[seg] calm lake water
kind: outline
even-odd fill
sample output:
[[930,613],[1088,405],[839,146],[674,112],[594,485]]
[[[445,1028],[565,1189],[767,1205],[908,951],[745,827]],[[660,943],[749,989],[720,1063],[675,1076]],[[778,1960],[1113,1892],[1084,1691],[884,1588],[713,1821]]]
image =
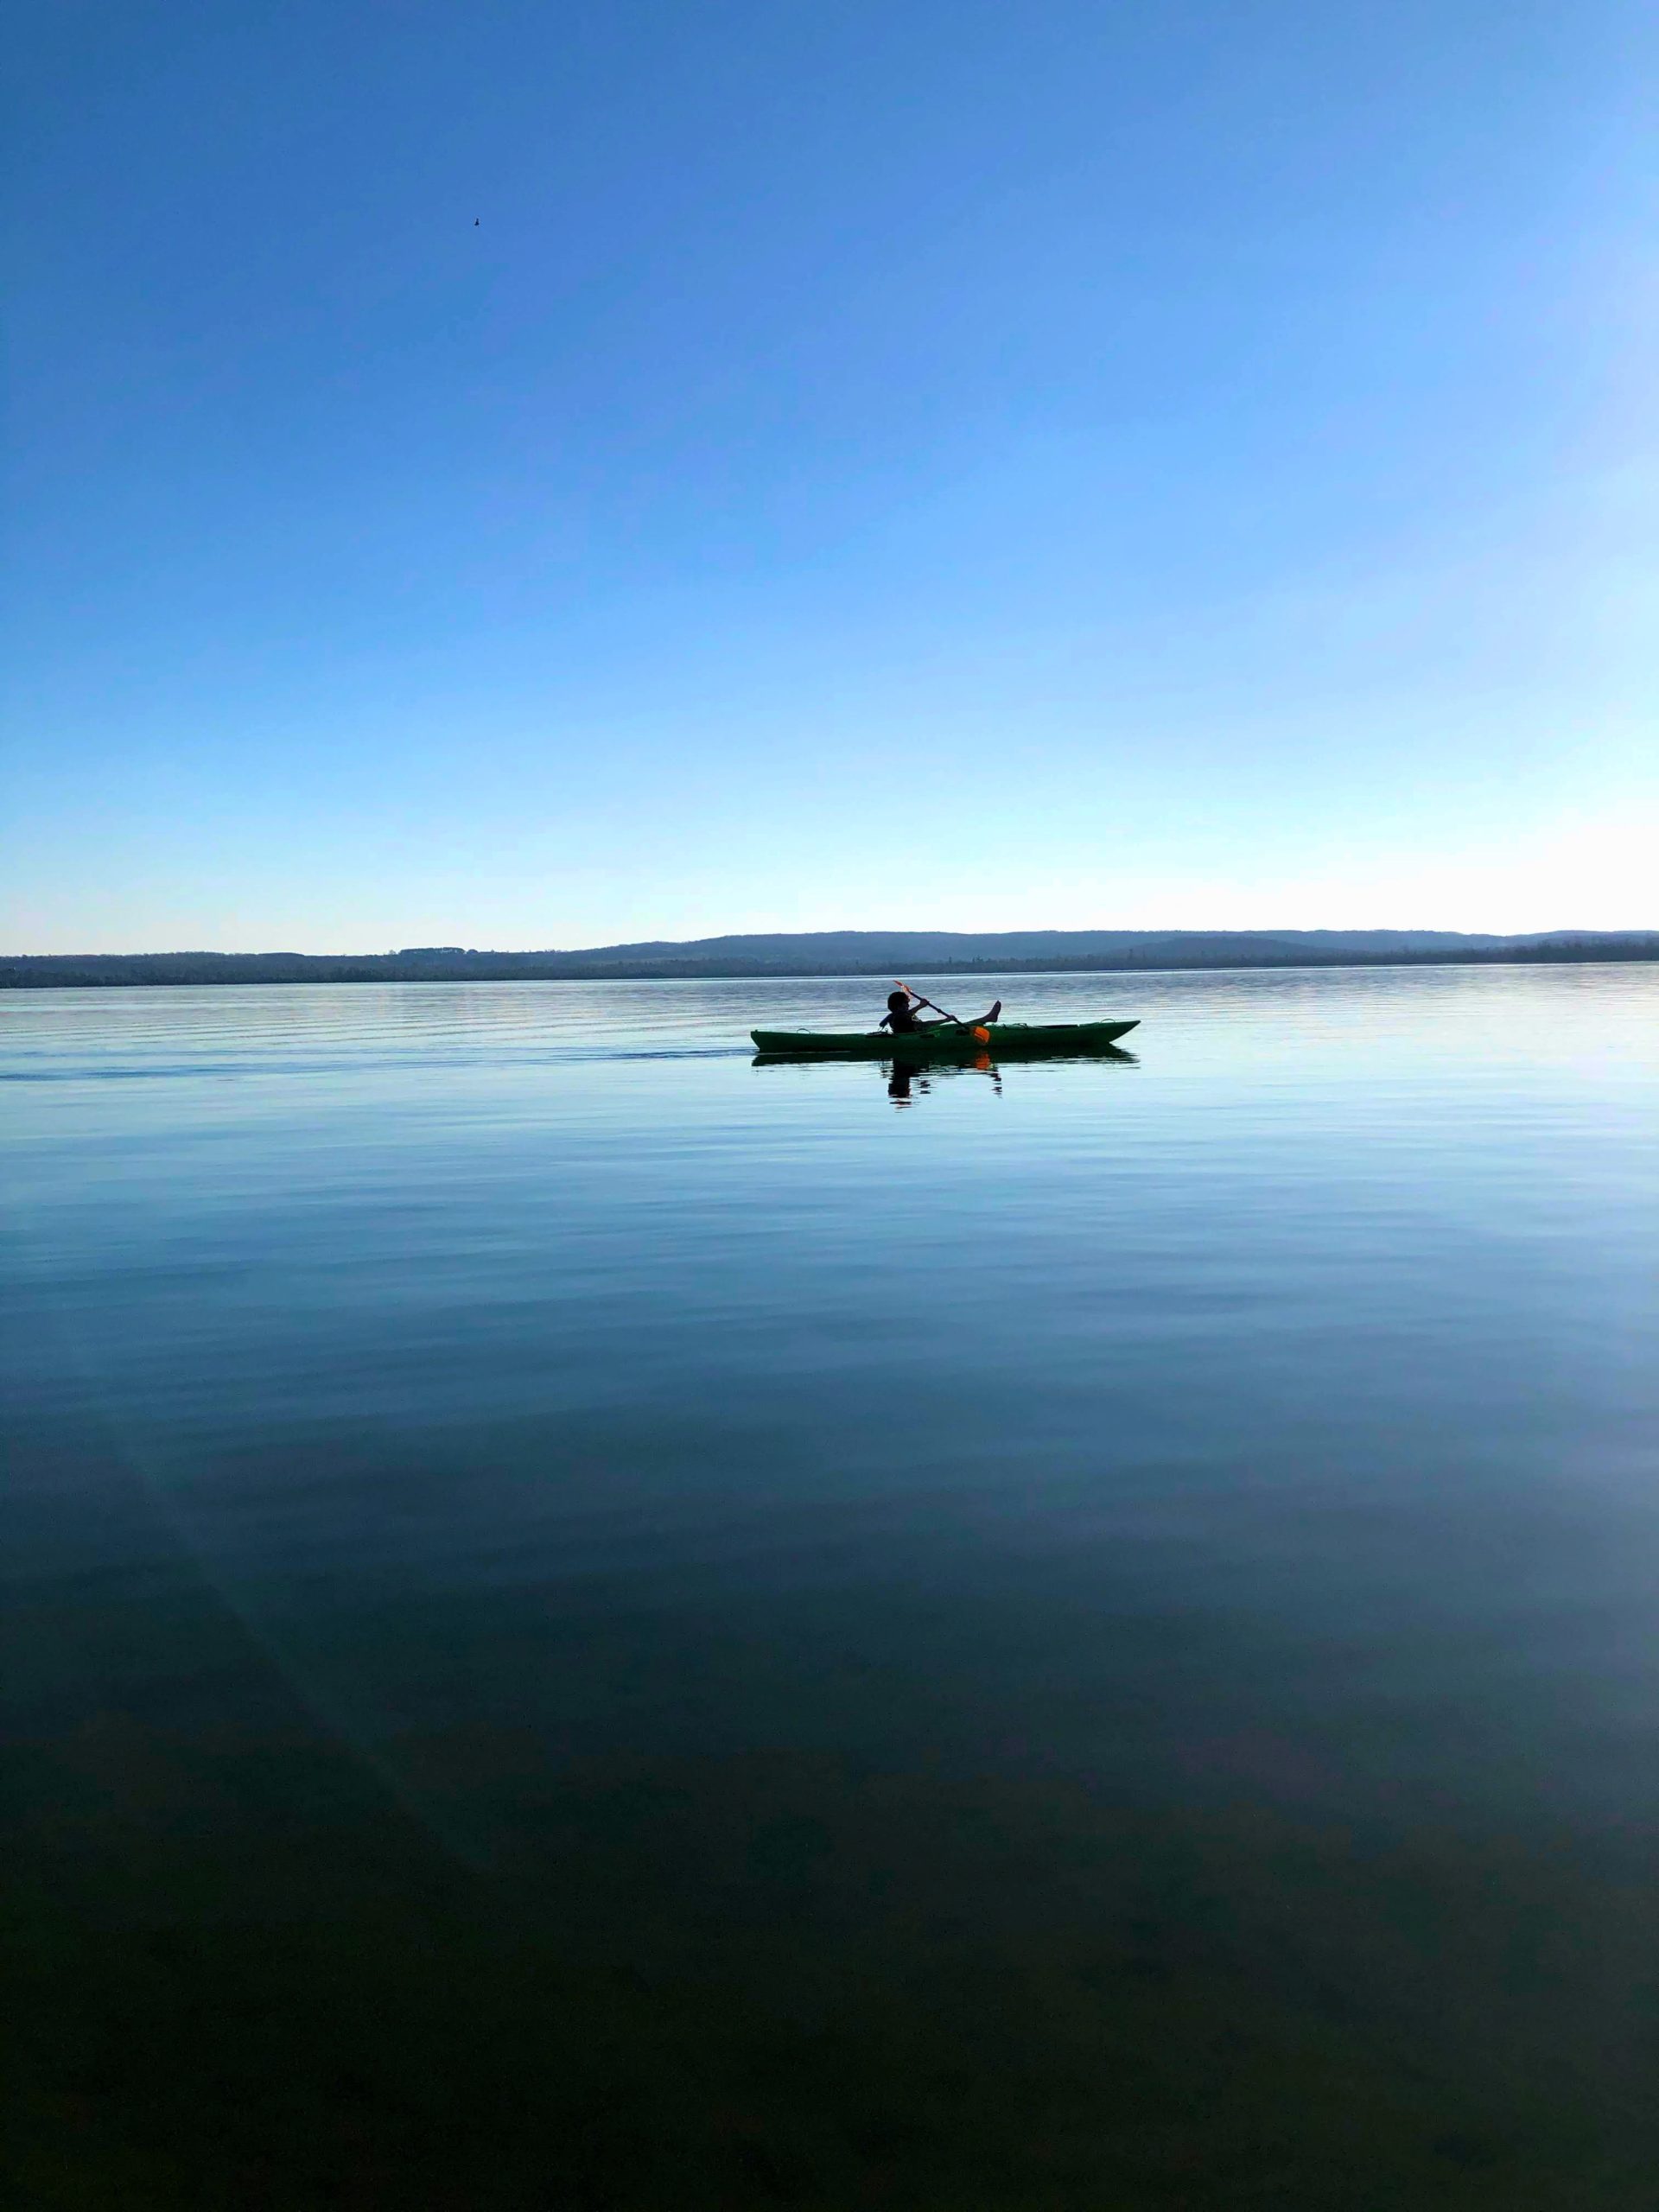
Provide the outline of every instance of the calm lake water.
[[7,1493],[11,2202],[47,2207],[688,2208],[1425,2208],[1652,2212],[1659,2202],[1659,969],[1631,966],[953,979],[936,994],[1034,1019],[1139,1015],[1131,1058],[935,1071],[896,1100],[880,1064],[755,1066],[747,1029],[873,1022],[878,982],[540,984],[10,994],[2,999]]

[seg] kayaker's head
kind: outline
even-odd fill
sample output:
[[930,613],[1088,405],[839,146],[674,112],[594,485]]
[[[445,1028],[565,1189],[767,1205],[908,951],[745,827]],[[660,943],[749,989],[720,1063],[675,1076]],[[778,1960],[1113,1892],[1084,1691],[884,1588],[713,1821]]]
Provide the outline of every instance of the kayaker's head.
[[887,995],[887,1004],[889,1013],[898,1014],[907,1010],[909,1004],[908,994],[901,990],[894,990]]

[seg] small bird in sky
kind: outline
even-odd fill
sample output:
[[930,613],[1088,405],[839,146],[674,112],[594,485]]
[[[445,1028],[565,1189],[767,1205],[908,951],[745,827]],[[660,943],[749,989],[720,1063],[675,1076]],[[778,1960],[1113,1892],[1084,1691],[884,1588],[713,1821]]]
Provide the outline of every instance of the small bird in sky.
[[474,219],[474,227],[480,227],[480,219]]

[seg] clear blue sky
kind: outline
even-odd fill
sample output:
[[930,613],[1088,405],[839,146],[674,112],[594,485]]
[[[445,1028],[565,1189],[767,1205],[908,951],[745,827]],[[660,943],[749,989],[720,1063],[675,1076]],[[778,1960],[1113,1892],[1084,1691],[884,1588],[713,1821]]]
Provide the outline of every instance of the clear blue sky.
[[1653,184],[1639,134],[1659,41],[1635,0],[613,0],[581,6],[464,0],[24,1],[14,16],[5,270],[10,306],[3,950],[564,945],[747,928],[1382,925],[1511,929],[1659,925]]

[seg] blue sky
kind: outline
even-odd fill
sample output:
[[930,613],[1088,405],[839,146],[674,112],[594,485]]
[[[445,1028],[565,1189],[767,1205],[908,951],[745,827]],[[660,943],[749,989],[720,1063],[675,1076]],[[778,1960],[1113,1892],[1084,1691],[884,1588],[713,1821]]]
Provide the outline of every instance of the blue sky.
[[1638,100],[1659,51],[1647,10],[1624,3],[969,0],[611,0],[607,6],[291,0],[137,9],[93,0],[22,0],[15,41],[3,272],[10,301],[3,950],[553,945],[814,926],[1659,926],[1653,186]]

